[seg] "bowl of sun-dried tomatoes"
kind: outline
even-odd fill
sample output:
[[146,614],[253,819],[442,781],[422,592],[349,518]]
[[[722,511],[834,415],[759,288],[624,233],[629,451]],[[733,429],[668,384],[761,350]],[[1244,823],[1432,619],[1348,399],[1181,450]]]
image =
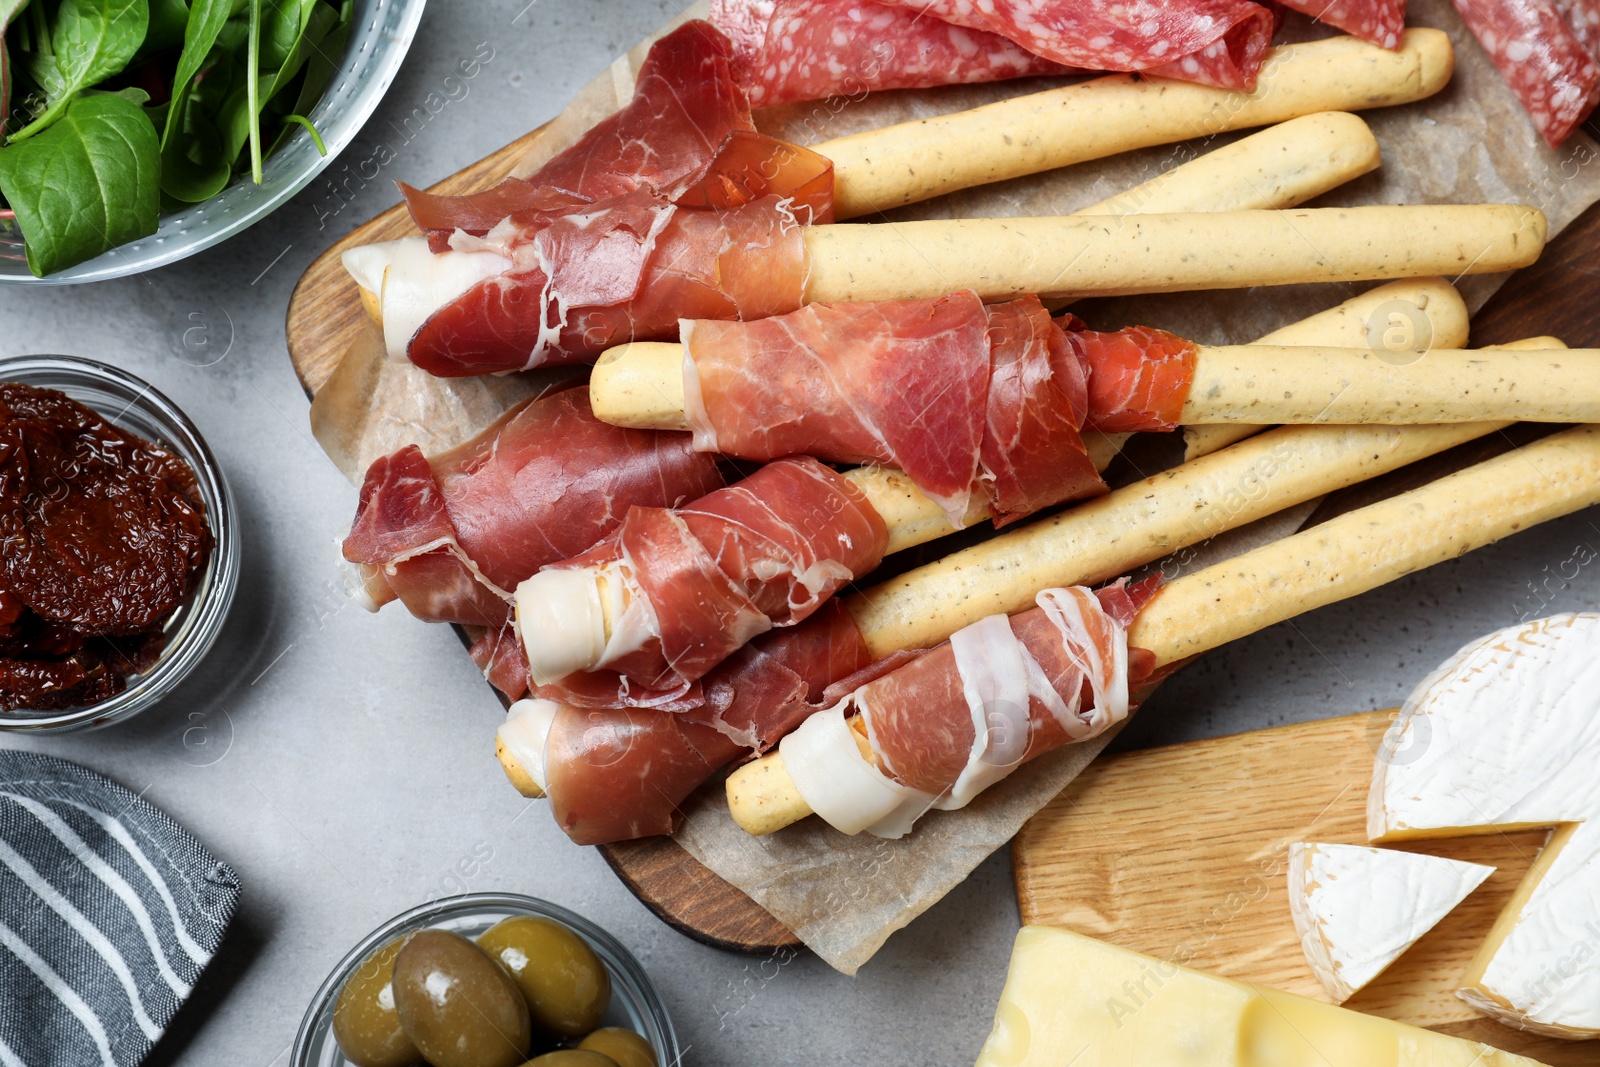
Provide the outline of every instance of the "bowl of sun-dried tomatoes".
[[160,702],[191,672],[215,642],[233,598],[239,572],[239,550],[228,486],[201,434],[177,406],[146,382],[116,367],[68,355],[0,358],[0,730],[57,731],[93,728],[124,720]]

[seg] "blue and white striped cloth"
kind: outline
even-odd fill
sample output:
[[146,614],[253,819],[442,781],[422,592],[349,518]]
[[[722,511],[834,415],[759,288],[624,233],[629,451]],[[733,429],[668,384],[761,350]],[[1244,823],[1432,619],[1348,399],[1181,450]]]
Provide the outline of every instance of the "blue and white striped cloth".
[[191,990],[222,940],[241,891],[236,876],[168,816],[120,785],[73,763],[32,753],[0,751],[0,1067],[134,1067],[150,1050]]

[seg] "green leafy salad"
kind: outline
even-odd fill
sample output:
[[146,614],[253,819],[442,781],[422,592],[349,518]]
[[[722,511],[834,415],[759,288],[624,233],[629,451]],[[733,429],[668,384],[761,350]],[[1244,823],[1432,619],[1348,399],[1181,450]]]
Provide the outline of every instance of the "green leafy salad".
[[22,232],[30,271],[41,277],[81,263],[126,242],[155,233],[160,215],[208,200],[245,172],[260,185],[263,160],[301,127],[326,152],[307,116],[332,80],[348,37],[354,0],[0,0],[0,135],[0,193],[5,201],[0,217]]

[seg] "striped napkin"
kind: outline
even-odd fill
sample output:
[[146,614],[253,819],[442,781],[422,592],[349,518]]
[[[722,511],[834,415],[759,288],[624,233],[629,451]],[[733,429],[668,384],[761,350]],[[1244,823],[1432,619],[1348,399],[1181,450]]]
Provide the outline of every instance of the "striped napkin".
[[241,891],[236,876],[168,816],[123,787],[74,763],[31,753],[0,750],[0,1067],[134,1067],[154,1045],[220,944]]

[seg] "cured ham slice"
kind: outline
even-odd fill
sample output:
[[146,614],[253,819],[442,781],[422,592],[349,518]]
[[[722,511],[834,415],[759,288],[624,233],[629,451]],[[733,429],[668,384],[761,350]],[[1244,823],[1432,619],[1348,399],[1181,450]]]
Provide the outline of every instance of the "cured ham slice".
[[1457,10],[1520,100],[1539,131],[1551,147],[1560,147],[1600,101],[1600,64],[1565,17],[1557,0],[1454,0]]
[[1154,578],[1131,588],[1120,582],[1100,597],[1082,586],[1039,593],[1036,607],[1014,617],[992,616],[956,632],[948,642],[869,682],[786,737],[780,747],[790,775],[814,810],[840,831],[900,838],[928,808],[957,809],[1024,763],[1060,746],[1096,737],[1128,717],[1131,688],[1151,672],[1155,657],[1127,645],[1126,629],[1159,580]]
[[619,526],[631,506],[669,506],[705,495],[722,485],[714,458],[692,451],[685,435],[621,429],[597,421],[590,411],[583,389],[560,392],[519,405],[471,441],[429,460],[413,445],[373,463],[364,481],[353,526],[342,545],[345,558],[361,567],[369,595],[376,605],[398,597],[414,615],[425,620],[495,627],[505,624],[514,587],[541,567],[580,552]]
[[684,322],[681,334],[692,370],[686,370],[686,408],[697,448],[759,460],[806,453],[830,461],[859,464],[883,463],[898,467],[952,516],[964,516],[978,473],[990,369],[987,311],[974,293],[964,292],[934,299],[847,304],[814,304],[788,315],[751,323]]
[[1178,427],[1196,368],[1198,349],[1194,343],[1162,331],[1144,327],[1131,327],[1112,333],[1089,331],[1073,316],[1062,317],[1072,348],[1088,368],[1088,426],[1105,434],[1142,431],[1165,432]]
[[722,733],[679,716],[646,709],[593,710],[559,706],[554,711],[543,753],[548,771],[545,786],[557,824],[578,844],[599,844],[673,832],[682,821],[681,803],[701,784],[737,755],[739,747]]
[[480,239],[458,233],[451,241],[457,252],[494,251],[513,263],[511,270],[479,282],[427,318],[408,343],[407,353],[414,364],[438,376],[457,377],[589,360],[609,346],[625,341],[673,335],[680,316],[719,319],[754,319],[791,311],[802,304],[807,258],[801,228],[788,201],[769,195],[730,210],[692,210],[638,191],[531,228],[521,226],[513,215]]
[[740,756],[764,751],[819,709],[829,683],[866,667],[869,655],[850,615],[831,600],[801,626],[768,633],[736,653],[703,679],[704,698],[693,710],[675,714],[647,708],[587,708],[541,699],[520,702],[500,732],[504,743],[518,744],[523,763],[544,769],[542,787],[563,830],[579,844],[598,844],[673,832],[681,822],[683,802],[720,769]]
[[425,233],[447,235],[457,229],[482,236],[507,216],[528,213],[560,216],[580,206],[644,190],[672,199],[696,181],[735,131],[754,131],[748,100],[735,80],[731,44],[724,35],[704,21],[694,19],[653,44],[638,72],[633,99],[527,178],[509,178],[491,190],[464,196],[437,196],[400,185],[413,219]]
[[965,28],[919,12],[867,0],[712,0],[710,20],[733,41],[739,78],[755,107],[842,96],[853,97],[872,91],[977,83],[1073,72],[997,34]]
[[1067,66],[1106,71],[1137,71],[1228,88],[1252,89],[1276,27],[1275,15],[1264,6],[1245,0],[1184,0],[1174,3],[1155,0],[1064,2],[1057,0],[883,0],[895,7],[1012,39],[1034,54]]
[[1027,298],[988,308],[988,338],[991,354],[991,369],[980,455],[981,479],[998,527],[1062,501],[1087,498],[1105,491],[1105,486],[1079,435],[1088,411],[1088,390],[1083,361],[1037,299]]
[[558,630],[564,618],[582,613],[562,596],[564,573],[579,572],[591,597],[597,585],[590,572],[601,572],[600,586],[625,606],[617,612],[594,671],[574,677],[571,692],[534,672],[544,697],[560,693],[567,702],[586,703],[606,684],[594,676],[616,678],[614,703],[661,703],[686,697],[690,685],[758,634],[804,621],[846,583],[876,568],[889,544],[884,521],[852,484],[815,460],[804,457],[771,463],[745,480],[676,509],[633,507],[614,535],[583,554],[548,569],[518,590],[519,619],[526,628],[532,611],[541,613],[542,630]]
[[1281,0],[1284,6],[1301,12],[1315,19],[1388,49],[1398,49],[1405,26],[1406,0]]
[[756,460],[806,453],[833,462],[886,464],[901,469],[959,525],[974,503],[988,506],[1002,524],[1047,506],[1105,491],[1078,433],[1084,423],[1106,432],[1175,429],[1194,374],[1197,346],[1162,331],[1140,328],[1098,334],[1070,316],[1054,323],[1034,296],[987,308],[966,291],[930,300],[811,305],[791,314],[751,323],[685,321],[685,415],[698,448]]

